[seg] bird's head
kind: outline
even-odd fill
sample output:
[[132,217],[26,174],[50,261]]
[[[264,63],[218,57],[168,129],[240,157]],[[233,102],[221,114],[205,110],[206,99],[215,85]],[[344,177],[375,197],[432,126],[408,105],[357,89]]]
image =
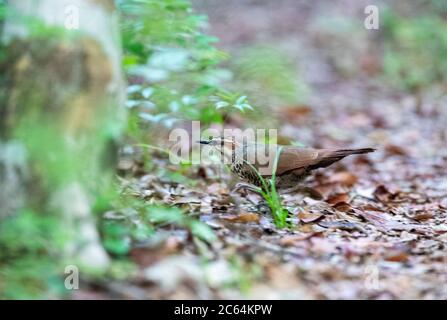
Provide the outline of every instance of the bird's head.
[[210,137],[210,139],[208,140],[202,140],[198,141],[198,143],[224,149],[231,149],[235,148],[238,144],[235,140],[236,139],[217,137]]
[[234,141],[236,140],[231,138],[213,137],[208,140],[202,140],[198,141],[200,144],[207,145],[212,147],[214,151],[221,155],[221,159],[223,162],[228,164],[233,162],[238,153],[238,142]]

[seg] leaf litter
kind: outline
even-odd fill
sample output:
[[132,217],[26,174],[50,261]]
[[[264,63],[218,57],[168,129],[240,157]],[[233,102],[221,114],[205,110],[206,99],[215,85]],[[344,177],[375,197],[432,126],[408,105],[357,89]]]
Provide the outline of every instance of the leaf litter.
[[[283,195],[283,203],[289,210],[293,227],[277,230],[267,207],[256,194],[240,194],[239,209],[230,195],[232,177],[216,167],[191,167],[187,178],[195,183],[174,181],[168,177],[143,170],[138,148],[133,149],[134,160],[129,153],[119,164],[122,188],[148,205],[163,205],[178,209],[171,220],[158,225],[149,241],[133,241],[128,255],[138,268],[134,277],[118,283],[121,289],[107,288],[112,296],[125,297],[126,289],[133,293],[132,298],[205,299],[235,299],[239,298],[274,299],[300,298],[305,299],[447,299],[447,155],[445,127],[447,108],[439,108],[436,116],[421,116],[415,106],[411,106],[412,95],[398,97],[385,86],[376,85],[374,89],[375,102],[371,102],[368,85],[355,80],[333,81],[329,92],[322,89],[305,106],[299,105],[276,110],[281,120],[280,133],[285,139],[300,141],[313,146],[374,146],[379,150],[372,155],[348,159],[319,172],[305,182],[324,196],[322,201],[295,195]],[[168,158],[153,153],[154,166],[164,170],[170,166]],[[124,212],[106,212],[105,220],[130,220],[129,213]],[[321,53],[312,52],[313,58],[324,65]],[[429,104],[431,96],[421,97]],[[221,35],[225,44],[232,42]],[[265,6],[261,14],[269,15]],[[309,33],[310,40],[317,35]],[[282,41],[290,40],[291,34]]]

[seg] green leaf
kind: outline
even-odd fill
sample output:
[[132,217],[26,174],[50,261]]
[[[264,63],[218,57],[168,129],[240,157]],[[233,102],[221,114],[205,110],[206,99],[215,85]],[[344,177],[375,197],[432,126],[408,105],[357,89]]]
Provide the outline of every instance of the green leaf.
[[148,218],[155,223],[182,223],[183,221],[184,216],[180,209],[176,208],[156,207],[151,207],[147,209],[148,213]]
[[192,220],[189,225],[192,234],[197,237],[201,239],[210,243],[216,240],[217,239],[214,233],[210,227],[204,223],[200,221],[194,220]]
[[218,109],[226,107],[230,105],[228,102],[224,101],[219,101],[215,104],[216,108],[217,109]]

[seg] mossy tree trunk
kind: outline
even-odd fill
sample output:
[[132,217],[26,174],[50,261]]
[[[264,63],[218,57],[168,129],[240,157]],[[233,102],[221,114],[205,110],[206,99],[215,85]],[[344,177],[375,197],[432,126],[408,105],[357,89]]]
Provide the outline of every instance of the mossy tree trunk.
[[67,237],[62,255],[70,261],[95,267],[107,266],[108,258],[100,243],[92,208],[95,198],[110,185],[115,154],[114,143],[120,134],[124,113],[123,107],[124,88],[122,78],[118,22],[113,0],[10,0],[8,6],[2,38],[3,52],[0,63],[0,186],[0,219],[4,220],[21,214],[24,210],[31,211],[37,215],[50,215],[57,218]]

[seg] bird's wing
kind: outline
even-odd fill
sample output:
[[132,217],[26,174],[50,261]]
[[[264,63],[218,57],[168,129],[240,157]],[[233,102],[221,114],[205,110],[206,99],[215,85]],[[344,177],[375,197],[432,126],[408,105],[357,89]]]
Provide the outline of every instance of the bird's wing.
[[372,148],[346,149],[320,149],[306,148],[284,147],[280,157],[277,172],[278,175],[288,171],[303,170],[312,170],[327,167],[349,155],[357,155],[373,152],[376,150]]
[[288,147],[283,147],[279,160],[276,174],[280,175],[285,172],[294,170],[298,169],[302,169],[316,164],[327,154],[327,150],[321,149],[306,148]]
[[[280,175],[286,172],[298,169],[303,169],[316,164],[327,154],[327,150],[323,149],[303,148],[299,148],[292,146],[283,146],[279,159],[276,174]],[[271,176],[273,171],[273,164],[279,147],[275,145],[268,153],[268,159],[262,158],[263,161],[258,161],[262,159],[258,157],[265,154],[257,154],[254,166],[258,169],[262,176]],[[253,154],[253,152],[249,146],[249,154]]]
[[[362,154],[372,152],[376,149],[371,148],[351,149],[325,149],[303,148],[292,146],[283,146],[279,159],[276,174],[281,175],[287,172],[293,171],[303,173],[304,171],[317,169],[326,167],[336,162],[349,155],[356,154]],[[251,159],[255,162],[249,160],[259,171],[262,176],[266,177],[272,175],[273,169],[273,164],[277,153],[279,149],[279,145],[247,144],[243,152],[244,155],[252,155]]]

